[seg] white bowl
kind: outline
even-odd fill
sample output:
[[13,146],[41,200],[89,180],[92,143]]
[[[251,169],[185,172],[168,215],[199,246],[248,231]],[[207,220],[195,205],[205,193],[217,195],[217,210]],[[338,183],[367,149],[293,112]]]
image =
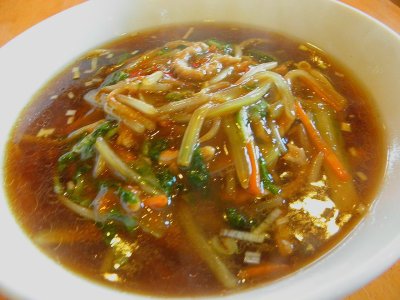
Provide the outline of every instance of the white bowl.
[[[400,36],[370,17],[336,1],[320,0],[242,0],[208,0],[204,1],[166,0],[91,1],[70,9],[35,26],[13,40],[0,50],[0,74],[2,106],[0,123],[2,160],[3,165],[4,148],[9,132],[21,110],[40,87],[73,60],[88,50],[126,33],[149,27],[172,23],[211,20],[255,25],[310,42],[325,50],[353,73],[375,100],[377,108],[385,123],[389,147],[388,164],[382,188],[370,212],[360,225],[340,244],[321,259],[292,275],[268,285],[229,296],[229,299],[290,299],[313,299],[338,298],[358,288],[385,270],[400,257],[400,206],[398,200],[400,193],[400,125],[399,121],[400,107]],[[22,232],[9,209],[4,191],[1,184],[0,219],[0,289],[9,295],[26,299],[141,299],[146,297],[123,293],[91,282],[67,271],[39,251]],[[3,166],[0,172],[3,177]]]

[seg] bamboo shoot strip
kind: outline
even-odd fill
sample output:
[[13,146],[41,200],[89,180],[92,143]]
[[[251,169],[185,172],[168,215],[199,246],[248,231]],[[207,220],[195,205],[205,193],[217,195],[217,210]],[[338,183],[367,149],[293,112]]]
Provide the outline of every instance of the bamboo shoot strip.
[[180,220],[182,226],[186,234],[188,239],[191,243],[197,253],[201,258],[209,267],[212,272],[219,282],[226,288],[233,288],[238,285],[238,281],[236,277],[230,271],[227,267],[213,250],[208,243],[200,229],[195,222],[189,208],[185,203],[181,203],[179,207],[178,216]]

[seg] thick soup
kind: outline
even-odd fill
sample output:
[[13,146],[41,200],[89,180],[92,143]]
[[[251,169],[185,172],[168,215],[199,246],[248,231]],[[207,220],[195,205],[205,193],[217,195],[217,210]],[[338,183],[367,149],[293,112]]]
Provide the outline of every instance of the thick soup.
[[124,290],[159,296],[191,296],[229,293],[258,285],[286,275],[315,260],[341,240],[366,212],[376,192],[385,164],[385,147],[382,128],[366,95],[341,67],[313,45],[292,40],[277,34],[239,26],[215,24],[197,24],[168,27],[130,35],[87,53],[47,85],[21,115],[10,138],[6,158],[6,184],[13,211],[31,239],[54,260],[86,277]]

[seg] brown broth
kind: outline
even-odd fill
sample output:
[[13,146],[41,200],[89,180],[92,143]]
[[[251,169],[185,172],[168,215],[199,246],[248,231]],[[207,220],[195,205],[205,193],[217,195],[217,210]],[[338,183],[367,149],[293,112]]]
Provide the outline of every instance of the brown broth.
[[[158,239],[141,231],[125,237],[137,245],[131,261],[119,274],[121,281],[113,282],[105,279],[104,274],[100,272],[108,251],[98,227],[91,222],[77,216],[58,201],[53,189],[53,178],[58,157],[67,150],[61,141],[62,137],[77,128],[76,122],[84,121],[79,125],[88,124],[102,117],[102,112],[93,112],[90,107],[81,97],[101,82],[85,87],[84,83],[93,78],[93,74],[82,72],[90,68],[90,60],[83,57],[57,76],[42,89],[20,116],[10,137],[7,148],[5,170],[6,178],[5,182],[11,208],[26,234],[34,240],[39,233],[56,229],[71,228],[85,236],[79,242],[44,245],[35,244],[58,263],[87,278],[116,288],[138,293],[159,296],[194,296],[231,293],[219,284],[188,243],[180,226],[174,221],[163,238]],[[343,132],[346,148],[355,148],[363,155],[358,158],[350,158],[350,166],[368,176],[366,182],[356,176],[354,181],[362,203],[367,208],[376,195],[385,165],[385,145],[383,128],[372,102],[353,76],[330,57],[319,51],[304,51],[298,48],[301,43],[277,34],[239,25],[195,24],[189,40],[202,40],[213,37],[233,43],[256,37],[271,40],[267,50],[281,62],[291,60],[299,61],[306,60],[316,65],[321,60],[328,67],[323,70],[333,82],[335,88],[350,102],[346,117],[351,118],[352,132]],[[115,55],[111,58],[100,57],[99,65],[110,65],[117,62],[119,54],[136,50],[143,52],[162,45],[169,41],[181,39],[191,25],[182,25],[161,28],[127,36],[103,46]],[[332,248],[349,233],[360,220],[364,213],[353,213],[353,218],[339,232],[321,245],[316,252],[288,258],[289,269],[271,275],[253,280],[242,288],[254,287],[290,273],[315,260]],[[220,198],[218,194],[211,192],[206,200],[196,201],[191,210],[196,212],[196,222],[205,226],[204,233],[209,237],[218,233],[223,223],[222,210],[230,205],[222,200],[212,201]],[[51,138],[45,138],[38,142],[35,136],[41,128],[57,128]],[[76,110],[75,122],[67,126],[66,110]],[[81,79],[72,80],[71,68],[80,65]],[[224,183],[217,176],[212,182],[212,192]],[[276,249],[270,251],[270,260],[281,261]],[[238,259],[229,263],[232,269],[237,270],[243,263]],[[95,77],[104,79],[107,68],[97,73]],[[221,157],[219,164],[227,164],[227,157]],[[167,135],[174,128],[168,128],[162,135]],[[175,202],[171,207],[172,214],[176,208]],[[182,132],[175,131],[177,136],[182,136]],[[68,93],[73,93],[74,97],[69,97]],[[52,99],[52,95],[57,95],[57,99]]]

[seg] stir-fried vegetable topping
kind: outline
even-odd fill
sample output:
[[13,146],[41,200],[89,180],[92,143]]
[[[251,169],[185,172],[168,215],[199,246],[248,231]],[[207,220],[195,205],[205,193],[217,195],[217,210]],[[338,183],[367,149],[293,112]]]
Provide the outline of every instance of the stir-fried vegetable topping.
[[[125,236],[135,231],[151,235],[161,243],[168,234],[185,235],[197,254],[208,267],[222,286],[230,288],[257,277],[287,271],[286,258],[297,252],[313,251],[318,245],[317,240],[330,238],[342,220],[337,205],[348,210],[357,197],[343,145],[342,133],[352,133],[350,121],[343,122],[346,130],[338,130],[337,120],[332,117],[333,113],[346,111],[347,101],[334,88],[325,75],[306,64],[281,61],[277,52],[267,53],[256,44],[264,42],[254,39],[238,44],[214,39],[196,42],[174,41],[140,55],[133,54],[119,55],[118,65],[106,74],[104,81],[97,88],[85,94],[85,100],[102,112],[101,116],[85,123],[66,137],[66,151],[58,159],[58,167],[54,179],[54,188],[61,203],[80,216],[95,221],[106,234],[106,241],[112,248],[110,261],[123,265],[128,262],[134,246],[120,236],[123,227]],[[208,213],[206,203],[219,213],[213,212],[209,215],[219,219],[207,231],[203,231],[201,215]],[[339,196],[331,195],[328,185],[344,187]],[[268,258],[278,254],[285,259],[278,263],[271,263]],[[238,269],[236,261],[257,265]],[[232,258],[235,263],[226,264],[219,254]],[[204,210],[197,217],[193,213],[196,205]],[[300,223],[308,229],[291,233]],[[302,93],[297,92],[306,84],[311,88]],[[318,209],[309,210],[311,200]],[[180,223],[178,227],[174,222],[175,214]],[[184,201],[200,198],[206,201]],[[345,200],[350,194],[353,200]]]
[[58,161],[58,167],[59,171],[63,171],[68,164],[73,161],[76,160],[79,156],[81,160],[86,160],[90,158],[94,155],[94,145],[97,138],[103,136],[111,130],[117,126],[117,123],[109,121],[103,123],[98,126],[90,133],[81,139],[81,141],[74,145],[71,150],[60,157]]

